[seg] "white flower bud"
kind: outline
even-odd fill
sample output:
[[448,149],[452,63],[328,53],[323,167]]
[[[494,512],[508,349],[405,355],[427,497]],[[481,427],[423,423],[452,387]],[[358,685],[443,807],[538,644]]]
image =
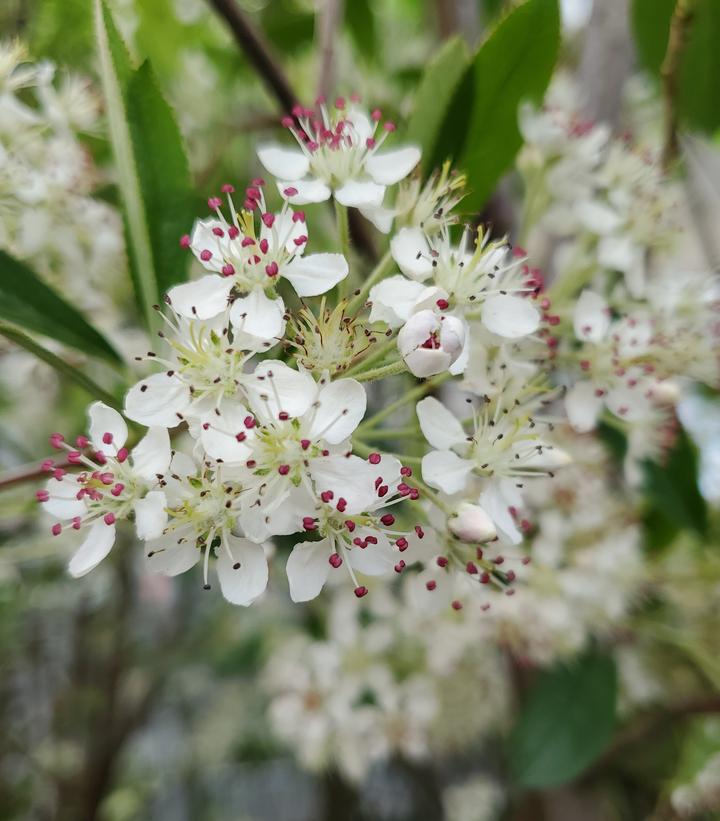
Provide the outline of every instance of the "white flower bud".
[[465,343],[466,329],[462,320],[450,315],[440,315],[428,309],[418,312],[410,317],[398,334],[398,349],[408,368],[416,377],[425,378],[448,370],[461,354]]
[[448,519],[448,526],[452,533],[463,542],[478,543],[488,542],[497,536],[493,521],[483,508],[476,504],[461,502],[457,507],[453,516]]

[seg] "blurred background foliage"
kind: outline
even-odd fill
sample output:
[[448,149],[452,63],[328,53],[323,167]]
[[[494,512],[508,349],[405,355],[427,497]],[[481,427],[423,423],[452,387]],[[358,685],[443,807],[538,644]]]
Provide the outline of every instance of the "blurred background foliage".
[[[227,180],[240,183],[259,173],[253,149],[259,139],[280,129],[277,96],[230,33],[215,4],[194,0],[108,0],[110,48],[121,78],[150,249],[151,284],[143,278],[141,254],[125,213],[127,258],[121,248],[105,283],[119,312],[96,306],[29,259],[0,258],[0,313],[5,320],[0,429],[0,653],[0,818],[126,821],[137,819],[332,821],[351,819],[482,821],[486,819],[662,819],[679,817],[672,790],[692,783],[720,750],[720,518],[717,510],[718,402],[710,390],[700,397],[707,415],[690,417],[665,462],[646,466],[643,526],[653,581],[632,620],[614,637],[617,653],[593,645],[577,658],[539,671],[527,660],[512,658],[512,725],[507,733],[422,764],[396,759],[375,767],[363,785],[352,785],[335,770],[308,776],[269,730],[260,673],[284,634],[298,629],[321,639],[329,617],[320,604],[294,609],[279,596],[242,613],[201,592],[194,578],[158,579],[143,575],[128,548],[81,583],[67,579],[57,543],[38,527],[25,466],[46,455],[45,432],[53,428],[80,430],[90,380],[117,399],[128,373],[105,336],[122,339],[123,356],[144,344],[141,317],[169,284],[185,275],[176,240],[202,211],[204,198]],[[554,0],[345,0],[333,41],[337,90],[356,91],[399,122],[400,131],[423,145],[425,173],[451,155],[471,179],[467,210],[493,222],[498,232],[517,229],[518,183],[510,171],[521,142],[515,114],[522,99],[541,100],[558,62],[584,85],[590,115],[623,127],[623,88],[632,74],[645,70],[649,100],[657,99],[676,0],[567,0],[560,10]],[[688,166],[698,155],[717,207],[720,175],[712,153],[720,125],[720,3],[696,0],[679,73],[677,97],[681,126],[706,140],[689,144]],[[25,42],[32,60],[51,60],[102,85],[91,0],[5,0],[0,6],[0,31]],[[249,23],[264,38],[298,99],[314,98],[322,50],[323,2],[311,0],[237,0]],[[625,644],[640,647],[665,694],[632,711],[623,706],[619,656]],[[92,196],[119,207],[122,188],[104,123],[78,135],[99,170]],[[40,333],[47,369],[18,359],[18,346],[32,351]],[[602,431],[609,450],[621,461],[627,443],[616,429]],[[453,786],[474,777],[486,780],[454,805]],[[331,230],[330,214],[318,205],[314,223],[321,236]],[[497,802],[486,783],[503,785]],[[718,818],[711,808],[691,817]]]

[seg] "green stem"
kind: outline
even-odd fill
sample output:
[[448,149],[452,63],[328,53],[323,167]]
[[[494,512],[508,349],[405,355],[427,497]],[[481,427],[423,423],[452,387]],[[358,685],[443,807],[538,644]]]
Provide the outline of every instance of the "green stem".
[[388,273],[392,266],[393,261],[389,249],[383,256],[372,271],[368,276],[357,294],[353,297],[348,306],[348,315],[360,309],[366,300],[371,288]]
[[72,366],[25,334],[17,329],[4,323],[0,323],[0,334],[22,347],[29,352],[52,367],[61,374],[81,387],[91,396],[122,412],[122,402],[108,392],[87,376],[82,368]]
[[403,360],[398,360],[389,364],[357,374],[353,377],[360,382],[374,381],[379,379],[396,375],[405,372],[407,369]]
[[417,426],[407,426],[409,427],[395,429],[385,428],[378,430],[369,429],[366,433],[367,438],[374,440],[384,440],[398,438],[420,438],[421,432]]
[[357,363],[346,372],[344,376],[348,377],[363,371],[371,364],[376,362],[385,356],[385,354],[394,348],[396,343],[396,337],[394,336],[373,346],[370,354]]
[[[365,442],[353,436],[353,451],[366,459],[376,449],[369,445]],[[403,464],[409,464],[418,467],[421,465],[421,457],[411,456],[387,451],[383,449],[383,454],[389,456],[396,458]],[[415,481],[413,476],[413,482]]]
[[412,480],[412,484],[419,490],[420,494],[426,498],[437,507],[444,512],[447,516],[451,516],[454,512],[450,506],[442,500],[436,492],[429,487],[420,479],[413,475]]
[[362,431],[367,431],[374,428],[383,420],[407,404],[421,398],[443,382],[450,378],[450,374],[446,372],[427,380],[408,392],[396,401],[388,405],[380,411],[362,423],[357,430],[358,435],[362,435]]

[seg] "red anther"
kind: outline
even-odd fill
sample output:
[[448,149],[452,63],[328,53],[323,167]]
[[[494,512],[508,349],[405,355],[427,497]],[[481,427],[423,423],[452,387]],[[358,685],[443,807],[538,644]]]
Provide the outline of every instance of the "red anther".
[[395,517],[391,514],[387,513],[380,517],[380,521],[384,526],[389,527],[393,525],[395,521]]
[[443,556],[439,556],[436,560],[436,564],[440,567],[443,568],[447,566],[449,561],[447,557]]
[[457,611],[461,610],[463,607],[462,603],[458,600],[454,600],[451,604],[452,608]]
[[481,605],[481,610],[486,611],[490,609],[490,604],[488,603],[483,603],[485,604]]
[[201,251],[200,255],[200,259],[203,261],[209,261],[212,257],[212,253],[209,249],[205,249]]
[[395,131],[396,127],[394,123],[390,121],[386,121],[388,122],[385,122],[383,127],[386,132],[391,133]]
[[190,236],[187,234],[183,234],[179,240],[179,244],[181,248],[187,248],[190,246],[191,240]]
[[247,437],[246,433],[242,431],[241,431],[237,433],[235,437],[237,442],[244,442]]
[[527,519],[523,519],[522,521],[521,519],[520,525],[521,529],[527,532],[531,530],[532,529],[532,525]]
[[266,181],[262,178],[255,178],[251,181],[253,186],[258,187],[262,187],[266,185]]
[[503,556],[498,556],[492,560],[494,564],[498,565],[502,565],[503,564],[505,560]]
[[368,459],[369,463],[375,465],[380,463],[381,459],[381,454],[374,452],[368,455]]
[[251,460],[247,460],[246,465],[247,468],[252,469],[257,466],[257,461],[253,459],[249,459]]
[[268,239],[264,238],[260,241],[259,246],[260,250],[262,254],[267,254],[267,253],[269,249],[269,244]]
[[238,228],[237,227],[233,225],[228,228],[228,235],[230,239],[235,239],[239,236],[240,232]]
[[317,529],[317,524],[311,517],[307,517],[303,519],[303,526],[306,531],[312,531]]
[[221,190],[222,193],[234,193],[235,189],[233,185],[228,183],[222,185]]
[[89,444],[89,440],[86,436],[82,435],[77,435],[75,442],[77,448],[82,449],[86,448]]
[[293,213],[292,218],[293,223],[300,222],[305,222],[305,211],[297,211]]
[[275,221],[275,215],[270,212],[265,212],[267,213],[262,214],[261,218],[263,223],[266,227],[271,228]]
[[70,451],[67,455],[67,460],[72,464],[81,464],[81,458],[82,454],[78,451]]
[[552,326],[556,326],[560,323],[561,319],[560,316],[556,315],[548,315],[547,318],[547,322]]
[[424,531],[420,525],[416,525],[414,529],[415,529],[416,534],[420,539],[424,538]]
[[328,560],[331,566],[336,569],[342,565],[343,561],[342,557],[338,553],[334,553],[330,555]]
[[64,438],[62,434],[58,433],[54,433],[50,435],[49,440],[51,446],[56,449],[61,449]]
[[379,122],[382,118],[382,113],[380,109],[376,108],[371,113],[371,119],[375,122]]
[[441,310],[445,310],[449,307],[449,303],[448,300],[444,299],[438,299],[436,302],[437,307]]
[[408,547],[408,542],[405,537],[401,537],[396,540],[395,545],[399,550],[400,552],[404,552]]
[[294,119],[290,116],[283,116],[281,119],[281,124],[283,127],[290,128],[294,125]]
[[228,263],[222,266],[221,273],[226,277],[233,276],[235,273],[235,267],[231,264]]
[[377,491],[377,495],[381,498],[383,498],[388,493],[389,489],[387,485],[383,485],[379,487]]
[[287,197],[293,197],[297,195],[299,190],[295,187],[293,186],[289,186],[283,190],[283,194]]
[[595,396],[599,398],[605,395],[605,390],[598,388],[599,389],[595,389],[594,394]]
[[347,506],[347,500],[342,497],[340,497],[337,502],[336,509],[340,512],[344,512]]
[[285,411],[280,411],[278,415],[278,419],[281,421],[288,421],[289,417],[289,413]]
[[521,559],[521,563],[526,566],[530,564],[531,560],[531,557],[524,557]]
[[546,343],[548,348],[553,349],[557,348],[559,341],[557,337],[553,337],[551,336],[547,338]]
[[335,99],[334,104],[335,108],[339,109],[343,109],[345,107],[346,103],[345,98],[341,96],[340,96]]
[[253,199],[258,200],[260,199],[261,195],[259,188],[252,186],[246,189],[246,196]]
[[428,591],[432,591],[435,590],[437,586],[437,582],[434,580],[430,580],[426,582],[425,586]]
[[344,524],[348,531],[352,533],[355,529],[356,527],[356,523],[352,520],[345,520]]
[[217,197],[210,197],[208,200],[208,204],[209,208],[214,209],[220,208],[223,202]]
[[506,578],[508,582],[512,582],[516,579],[516,575],[514,571],[513,570],[509,570],[506,574]]
[[258,206],[258,202],[250,198],[245,198],[243,205],[244,209],[251,212],[255,210]]
[[49,472],[53,471],[54,465],[54,460],[50,459],[46,459],[41,462],[40,467],[42,471]]
[[116,457],[117,461],[121,463],[127,460],[128,456],[129,456],[129,452],[127,448],[124,447],[117,451]]
[[114,480],[114,475],[110,472],[106,472],[99,475],[99,479],[103,485],[109,486],[109,485],[113,484]]
[[394,567],[395,572],[399,574],[400,573],[402,572],[406,565],[404,561],[400,560]]
[[324,95],[318,95],[315,100],[315,105],[318,106],[322,106],[326,101],[326,96]]
[[367,137],[365,143],[366,141],[366,147],[369,149],[373,149],[376,145],[377,144],[375,139],[371,137]]
[[48,501],[49,497],[49,492],[46,490],[40,489],[42,490],[37,490],[35,495],[38,502],[44,502]]
[[102,440],[104,444],[111,444],[113,441],[113,434],[110,432],[105,432],[102,437]]
[[350,96],[351,101],[355,103],[359,103],[361,101],[361,97],[360,96],[357,92],[353,92]]
[[375,545],[378,543],[378,539],[375,536],[369,535],[365,538],[366,543]]
[[490,580],[490,576],[487,572],[483,572],[480,576],[479,580],[481,584],[488,584]]
[[365,540],[358,536],[359,537],[356,537],[352,540],[355,545],[364,550],[367,546],[367,540]]
[[80,530],[80,529],[82,525],[82,521],[80,516],[75,516],[77,517],[73,517],[71,521],[72,523],[71,525],[74,530]]
[[334,494],[332,490],[328,490],[321,492],[320,497],[324,503],[328,503],[334,498]]
[[62,468],[58,467],[53,470],[53,476],[56,480],[60,480],[66,475],[66,471]]
[[482,548],[477,547],[479,548],[476,548],[476,557],[478,560],[482,560],[484,555],[483,552]]
[[243,247],[244,248],[255,244],[255,239],[251,237],[247,236],[245,236],[241,242],[241,247]]
[[406,466],[402,466],[400,469],[400,474],[403,476],[408,477],[412,476],[412,470],[410,467]]
[[121,495],[124,489],[124,484],[120,483],[116,483],[110,492],[115,498]]
[[551,306],[551,300],[546,297],[541,300],[540,305],[540,306],[543,311],[547,311]]
[[354,589],[354,593],[357,598],[361,598],[367,595],[368,591],[367,587],[363,586],[359,586]]
[[110,511],[103,516],[103,520],[105,524],[109,526],[115,523],[116,519],[115,514]]
[[278,473],[281,475],[287,475],[290,471],[290,466],[286,464],[283,464],[278,467]]
[[270,277],[275,277],[278,273],[279,269],[277,263],[274,261],[265,266],[265,270],[266,274]]
[[243,423],[247,429],[251,429],[255,427],[256,422],[253,416],[249,415],[244,418]]
[[376,490],[381,486],[383,482],[382,477],[377,477],[374,482],[374,486]]
[[517,245],[512,248],[512,255],[515,257],[527,257],[527,252],[522,246]]
[[311,445],[311,440],[307,439],[301,439],[300,442],[301,447],[304,451],[308,449]]
[[328,456],[329,456],[329,450],[325,449],[324,448],[321,452],[321,455],[325,457]]
[[588,360],[581,360],[579,364],[580,364],[581,370],[586,371],[590,370],[591,366],[591,362]]
[[466,565],[466,572],[471,575],[474,575],[478,573],[478,569],[476,565],[472,561],[468,561]]
[[418,499],[419,499],[419,490],[416,488],[410,488],[409,498],[414,501]]
[[216,236],[220,237],[224,237],[225,233],[224,233],[223,229],[218,226],[216,226],[212,229],[212,233]]
[[51,531],[52,535],[57,536],[62,532],[62,526],[60,523],[56,523],[51,527]]

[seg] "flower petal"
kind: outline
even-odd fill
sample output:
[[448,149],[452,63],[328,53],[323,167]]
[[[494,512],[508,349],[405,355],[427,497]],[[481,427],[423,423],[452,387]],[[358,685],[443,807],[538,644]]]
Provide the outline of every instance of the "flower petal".
[[342,205],[349,207],[372,207],[381,205],[385,192],[385,187],[372,181],[365,181],[347,180],[343,185],[334,191],[335,200]]
[[538,329],[540,318],[540,314],[529,299],[519,297],[506,294],[501,294],[487,299],[482,308],[482,321],[487,329],[502,337],[514,339],[529,335]]
[[[277,181],[277,187],[281,194],[290,204],[297,205],[302,205],[323,202],[329,199],[332,192],[328,185],[321,180],[310,178],[310,179],[291,181]],[[295,193],[291,194],[285,193],[289,189],[295,189]]]
[[401,275],[396,275],[383,280],[371,288],[369,295],[369,300],[372,304],[369,322],[385,321],[391,328],[399,327],[407,321],[419,297],[426,289],[421,283],[409,279]]
[[214,274],[209,274],[199,279],[178,285],[170,289],[167,295],[173,309],[181,316],[203,320],[212,318],[223,312],[227,307],[229,295],[233,285],[233,277],[224,277]]
[[158,474],[164,474],[168,469],[171,458],[171,450],[169,437],[166,427],[151,427],[143,438],[135,447],[132,452],[133,471],[138,476],[149,482],[155,482]]
[[567,393],[564,398],[565,408],[570,425],[578,432],[588,432],[594,428],[604,403],[603,396],[596,396],[596,387],[590,380],[584,380],[576,383]]
[[388,234],[392,228],[393,222],[396,215],[395,210],[381,206],[370,206],[360,208],[361,214],[374,225],[377,230],[384,234]]
[[265,360],[256,367],[251,379],[245,384],[250,402],[254,411],[265,419],[276,420],[279,413],[283,411],[292,417],[300,416],[307,411],[316,398],[317,386],[311,374],[303,370],[295,370],[279,360]]
[[578,299],[573,312],[573,322],[575,334],[578,339],[599,343],[606,336],[610,323],[610,314],[608,306],[604,298],[593,291],[584,290]]
[[396,556],[393,552],[389,541],[384,534],[373,528],[357,528],[355,533],[361,540],[370,535],[379,540],[377,544],[368,544],[366,548],[354,547],[349,551],[349,561],[353,568],[359,572],[371,576],[379,576],[391,572],[397,560]]
[[[224,263],[224,256],[219,237],[212,230],[218,228],[225,232],[225,226],[221,221],[215,218],[209,218],[204,220],[196,220],[191,234],[190,247],[195,256],[205,269],[220,273]],[[210,252],[209,259],[203,259],[203,252]]]
[[325,293],[346,277],[348,273],[348,264],[343,254],[329,253],[320,253],[302,257],[297,257],[290,263],[281,269],[281,273],[292,285],[299,297],[314,296]]
[[365,162],[365,169],[375,182],[385,185],[392,185],[403,179],[413,170],[420,160],[421,156],[421,149],[412,145],[385,152],[373,154]]
[[115,525],[107,525],[100,519],[91,526],[83,543],[72,557],[68,565],[68,571],[73,577],[78,578],[85,575],[96,567],[110,552],[114,544],[116,536],[116,530]]
[[[89,435],[93,448],[110,455],[115,455],[118,449],[122,448],[127,439],[128,433],[127,424],[123,418],[117,411],[103,403],[98,401],[91,404],[88,410],[89,426]],[[105,443],[102,438],[108,432],[112,438],[111,443]]]
[[168,517],[166,509],[167,504],[165,494],[160,491],[151,491],[142,499],[136,501],[134,505],[136,533],[138,538],[144,541],[159,538],[167,524]]
[[48,500],[43,503],[43,510],[52,516],[62,520],[68,520],[76,516],[82,516],[86,511],[85,503],[75,498],[81,487],[73,476],[67,475],[60,479],[51,478],[46,485],[49,496]]
[[519,544],[522,540],[522,535],[516,526],[515,521],[510,511],[510,507],[515,500],[509,501],[504,492],[503,482],[491,482],[489,486],[482,492],[479,498],[479,503],[492,519],[499,534],[503,536],[513,544]]
[[421,429],[425,437],[431,446],[439,450],[448,450],[457,445],[463,445],[466,440],[466,435],[459,420],[438,400],[432,397],[427,397],[417,403],[416,410]]
[[463,490],[473,469],[473,461],[463,459],[450,450],[434,450],[422,457],[422,474],[424,481],[432,487],[439,489],[448,494],[452,494]]
[[282,180],[299,180],[308,173],[310,166],[309,160],[302,151],[288,148],[277,144],[268,144],[257,147],[258,158],[266,170],[275,177]]
[[140,381],[129,390],[125,399],[125,415],[132,420],[148,426],[159,426],[170,428],[180,424],[178,414],[184,413],[190,405],[191,399],[188,387],[175,376],[169,376],[165,373],[156,373]]
[[284,316],[285,308],[282,298],[270,299],[260,287],[255,287],[246,297],[235,299],[230,312],[230,318],[234,328],[259,340],[273,340],[282,336],[284,332],[285,322]]
[[315,599],[324,586],[330,571],[329,557],[331,552],[329,539],[323,539],[318,541],[302,542],[295,545],[288,558],[286,567],[291,599],[295,602],[303,602]]
[[353,379],[346,378],[330,382],[321,388],[314,404],[315,413],[308,437],[312,440],[322,438],[331,444],[337,444],[351,435],[364,416],[367,402],[366,393],[362,384]]
[[430,257],[430,248],[424,233],[420,228],[402,228],[391,240],[390,247],[392,256],[402,272],[412,279],[422,281],[432,274],[432,265]]
[[370,464],[356,455],[345,456],[341,455],[333,455],[312,460],[309,470],[318,492],[333,490],[336,499],[343,498],[347,501],[346,511],[351,515],[371,509],[377,499],[377,493],[374,482],[381,473],[379,468]]
[[266,590],[268,579],[268,564],[263,546],[244,539],[227,534],[223,536],[232,555],[232,559],[224,547],[220,546],[216,566],[221,591],[225,599],[233,604],[248,606]]
[[147,542],[145,547],[150,572],[163,574],[169,576],[175,576],[185,572],[194,566],[201,557],[201,551],[197,547],[194,529],[189,526],[176,530],[171,534]]
[[237,435],[242,433],[246,436],[250,435],[243,422],[248,415],[247,409],[241,404],[232,402],[224,402],[219,410],[219,414],[214,412],[200,418],[200,440],[206,454],[214,459],[219,459],[226,463],[237,463],[246,461],[251,453],[250,448],[242,441],[238,441]]

